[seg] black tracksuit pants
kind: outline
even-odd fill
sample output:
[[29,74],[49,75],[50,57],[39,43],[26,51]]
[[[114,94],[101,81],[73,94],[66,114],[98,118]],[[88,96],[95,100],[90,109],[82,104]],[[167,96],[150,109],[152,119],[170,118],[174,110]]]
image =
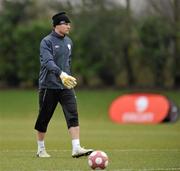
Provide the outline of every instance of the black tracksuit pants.
[[78,118],[77,106],[76,99],[74,92],[74,90],[68,89],[40,89],[39,94],[39,114],[37,120],[36,119],[35,129],[39,131],[40,132],[45,132],[47,131],[47,127],[50,120],[58,103],[58,101],[61,105],[63,110],[67,125],[68,128],[77,126],[79,125]]

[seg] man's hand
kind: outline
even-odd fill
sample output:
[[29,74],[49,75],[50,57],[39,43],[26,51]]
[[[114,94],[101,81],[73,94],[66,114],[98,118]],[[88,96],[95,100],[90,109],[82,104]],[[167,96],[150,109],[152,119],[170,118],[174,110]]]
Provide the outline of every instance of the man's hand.
[[62,81],[63,85],[69,89],[71,89],[75,87],[77,85],[76,78],[73,77],[64,72],[61,72],[60,77],[60,78]]

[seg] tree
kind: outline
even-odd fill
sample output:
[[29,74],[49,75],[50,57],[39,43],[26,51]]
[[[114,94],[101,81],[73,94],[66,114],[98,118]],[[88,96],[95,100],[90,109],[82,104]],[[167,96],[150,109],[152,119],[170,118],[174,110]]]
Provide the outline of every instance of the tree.
[[174,0],[173,2],[174,14],[173,12],[174,20],[174,35],[173,39],[174,45],[174,49],[173,53],[174,59],[174,86],[180,87],[180,69],[179,71],[180,65],[180,1],[178,0]]
[[[28,85],[26,84],[32,85],[37,84],[38,73],[39,67],[38,69],[39,62],[38,58],[39,54],[39,44],[41,39],[43,35],[50,31],[48,24],[43,18],[46,12],[43,13],[43,17],[41,17],[41,20],[38,20],[39,14],[38,9],[36,5],[35,0],[25,0],[21,1],[17,0],[11,1],[7,0],[3,0],[2,5],[2,9],[0,12],[0,25],[1,23],[0,31],[0,35],[1,39],[0,44],[0,83],[5,84],[9,86],[18,86],[22,83]],[[35,18],[36,20],[32,22]]]
[[131,28],[130,21],[131,16],[127,14],[130,9],[129,7],[127,11],[123,6],[118,6],[110,1],[95,0],[91,1],[84,0],[81,9],[75,14],[73,19],[75,26],[75,31],[71,34],[74,41],[75,51],[74,55],[76,59],[74,61],[74,68],[76,72],[81,74],[85,83],[90,84],[93,82],[97,82],[102,83],[106,85],[115,85],[117,78],[122,72],[126,73],[127,77],[126,81],[128,86],[134,84],[134,78],[132,69],[132,65],[129,52],[131,47],[130,48],[131,36]]
[[171,26],[173,34],[172,35],[171,39],[172,49],[173,53],[172,54],[173,58],[172,75],[174,79],[174,87],[180,87],[180,69],[179,71],[180,65],[180,16],[180,1],[178,0],[150,0],[148,2],[150,6],[151,14],[155,14],[165,18],[169,25]]
[[32,87],[37,84],[38,77],[39,73],[39,48],[40,42],[44,36],[45,37],[48,33],[49,34],[51,30],[46,21],[42,21],[36,20],[34,21],[26,24],[26,27],[24,27],[20,26],[15,29],[14,35],[14,39],[17,47],[15,51],[16,55],[17,67],[19,68],[15,71],[18,77],[21,81],[21,86],[28,87]]
[[127,10],[126,15],[127,13],[126,20],[126,29],[127,31],[125,32],[127,37],[126,41],[125,41],[123,50],[124,52],[124,59],[127,72],[128,81],[128,85],[134,85],[135,81],[135,80],[134,76],[131,62],[130,57],[130,53],[129,53],[132,40],[131,38],[132,32],[132,25],[133,27],[132,22],[131,14],[130,3],[131,1],[130,0],[126,0],[126,12]]
[[[11,85],[15,85],[19,84],[20,81],[15,71],[19,70],[18,69],[17,67],[16,52],[16,45],[13,36],[15,28],[22,22],[26,21],[26,11],[28,3],[30,3],[30,0],[22,1],[12,1],[4,0],[2,3],[2,9],[0,13],[0,26],[1,24],[0,31],[0,35],[1,39],[0,44],[0,76],[2,81],[3,79],[5,83],[6,82]],[[19,10],[20,11],[22,12],[20,14]]]
[[167,60],[170,54],[168,51],[168,47],[170,46],[171,32],[171,28],[170,30],[169,26],[162,18],[154,16],[149,16],[140,21],[140,26],[139,35],[142,45],[141,49],[141,53],[143,58],[143,64],[147,66],[148,69],[149,67],[153,75],[154,79],[155,86],[162,87],[164,86],[165,80],[165,72]]

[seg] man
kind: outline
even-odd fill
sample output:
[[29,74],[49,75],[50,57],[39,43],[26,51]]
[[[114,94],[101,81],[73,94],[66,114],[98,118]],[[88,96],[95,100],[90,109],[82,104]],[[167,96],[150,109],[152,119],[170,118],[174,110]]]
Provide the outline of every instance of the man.
[[89,155],[93,150],[91,149],[85,149],[80,146],[79,133],[79,127],[77,107],[75,96],[73,89],[76,85],[76,79],[71,76],[70,67],[71,63],[72,43],[71,39],[66,35],[70,33],[69,32],[71,27],[70,24],[70,20],[64,11],[57,14],[52,17],[53,23],[53,30],[50,34],[43,38],[40,44],[40,63],[41,65],[39,79],[39,114],[35,126],[36,131],[37,129],[37,142],[38,146],[37,157],[51,157],[46,151],[44,142],[45,136],[47,129],[48,124],[53,114],[58,102],[61,104],[65,117],[67,125],[72,141],[72,157],[77,157]]

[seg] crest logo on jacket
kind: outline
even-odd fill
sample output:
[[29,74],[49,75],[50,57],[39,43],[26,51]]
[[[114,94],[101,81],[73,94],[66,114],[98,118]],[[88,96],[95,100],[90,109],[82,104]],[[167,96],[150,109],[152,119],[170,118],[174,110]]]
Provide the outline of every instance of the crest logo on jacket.
[[55,45],[56,50],[58,47],[59,49],[59,45]]
[[67,44],[68,49],[71,50],[71,45],[69,44]]

